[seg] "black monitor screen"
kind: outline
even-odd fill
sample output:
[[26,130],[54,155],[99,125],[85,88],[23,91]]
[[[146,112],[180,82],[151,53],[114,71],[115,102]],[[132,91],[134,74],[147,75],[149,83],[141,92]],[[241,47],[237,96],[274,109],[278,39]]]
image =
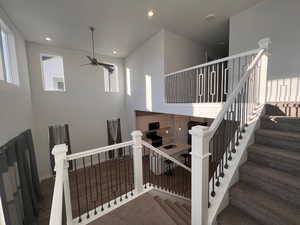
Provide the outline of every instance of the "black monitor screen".
[[158,122],[152,122],[154,123],[149,123],[149,130],[153,130],[161,128],[160,127],[160,123]]

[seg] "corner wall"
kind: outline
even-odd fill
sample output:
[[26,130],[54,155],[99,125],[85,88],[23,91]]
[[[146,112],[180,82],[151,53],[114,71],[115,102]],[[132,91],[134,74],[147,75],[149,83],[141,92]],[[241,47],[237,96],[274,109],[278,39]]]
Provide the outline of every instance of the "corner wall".
[[272,42],[271,47],[271,55],[269,58],[268,81],[268,96],[267,101],[272,102],[291,102],[296,101],[300,102],[300,69],[299,65],[300,57],[300,46],[299,42],[300,38],[300,22],[299,17],[300,1],[294,0],[287,0],[283,1],[279,0],[265,0],[251,8],[248,9],[230,18],[230,41],[229,48],[230,54],[233,54],[256,48],[259,40],[266,37],[270,37]]
[[32,111],[31,96],[29,79],[27,59],[25,41],[22,35],[16,28],[2,9],[0,9],[0,16],[3,21],[8,25],[14,34],[15,38],[18,65],[19,79],[19,86],[14,85],[5,83],[4,81],[0,80],[0,146],[1,146],[11,139],[27,129],[32,129]]
[[[204,55],[206,50],[203,46],[196,44],[196,43],[178,35],[165,30],[162,30],[144,43],[144,44],[131,53],[125,60],[125,70],[130,71],[130,79],[131,93],[130,95],[126,94],[128,118],[128,127],[129,131],[135,129],[135,110],[144,111],[149,111],[174,114],[194,116],[200,116],[200,112],[207,117],[213,118],[215,114],[220,108],[220,106],[206,106],[202,106],[200,108],[194,104],[166,104],[164,101],[164,78],[166,73],[180,69],[203,63],[205,59]],[[145,78],[146,74],[151,77],[151,96],[146,95],[147,90]],[[152,106],[150,110],[146,105],[147,99],[150,99]]]

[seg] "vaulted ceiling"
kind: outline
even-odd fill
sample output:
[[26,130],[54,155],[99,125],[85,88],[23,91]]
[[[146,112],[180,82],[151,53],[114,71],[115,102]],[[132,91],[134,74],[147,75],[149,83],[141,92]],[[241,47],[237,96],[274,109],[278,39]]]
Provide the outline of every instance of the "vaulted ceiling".
[[[123,57],[127,55],[133,50],[154,34],[163,28],[177,33],[200,43],[215,46],[222,42],[227,42],[229,33],[228,22],[229,17],[238,13],[243,10],[252,6],[262,0],[0,0],[1,7],[6,11],[9,16],[28,41],[51,44],[56,46],[75,49],[90,50],[90,39],[88,27],[92,26],[96,27],[95,36],[96,46],[96,52],[106,55],[113,55],[113,50],[117,50],[116,56]],[[206,16],[211,13],[215,14],[217,18],[210,20],[205,20]],[[151,19],[148,18],[147,13],[151,8],[155,14]],[[44,39],[48,36],[53,40],[48,42]]]

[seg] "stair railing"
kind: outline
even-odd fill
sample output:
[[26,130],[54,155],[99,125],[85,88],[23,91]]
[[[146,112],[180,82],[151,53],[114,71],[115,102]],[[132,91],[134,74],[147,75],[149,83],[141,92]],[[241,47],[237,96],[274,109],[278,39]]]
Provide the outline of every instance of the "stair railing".
[[246,71],[249,65],[253,60],[255,56],[260,50],[259,48],[250,51],[234,55],[210,62],[184,69],[165,75],[165,103],[215,103],[226,102],[227,98],[239,82],[242,76]]
[[[55,183],[50,219],[50,225],[62,225],[65,218],[68,225],[79,224],[87,224],[96,219],[120,205],[154,188],[174,194],[180,197],[190,198],[191,188],[191,169],[177,160],[146,142],[142,141],[142,131],[132,131],[132,140],[125,142],[103,147],[66,155],[68,147],[64,144],[55,146],[52,152],[55,157],[55,172],[56,170]],[[73,165],[72,171],[68,169],[68,165],[71,161]],[[167,159],[172,163],[165,164]],[[65,214],[61,213],[65,210]]]
[[[190,160],[186,160],[187,165],[148,143],[143,140],[143,156],[144,188],[152,187],[172,193],[184,198],[191,199],[191,173],[190,164]],[[188,148],[186,151],[188,152]]]
[[192,225],[210,225],[209,220],[208,209],[216,196],[216,187],[222,186],[222,179],[226,179],[226,170],[229,166],[229,164],[237,150],[236,148],[242,140],[245,131],[247,127],[253,120],[257,114],[259,106],[265,104],[266,98],[267,67],[268,59],[268,48],[271,41],[267,38],[259,41],[259,49],[252,61],[250,61],[245,72],[239,75],[240,78],[238,83],[228,97],[224,106],[210,127],[197,126],[192,128],[190,132],[192,136]]

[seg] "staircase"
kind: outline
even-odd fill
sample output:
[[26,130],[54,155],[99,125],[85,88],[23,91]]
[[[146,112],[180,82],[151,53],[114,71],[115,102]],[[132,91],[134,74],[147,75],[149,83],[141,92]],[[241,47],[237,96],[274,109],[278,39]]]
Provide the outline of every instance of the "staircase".
[[184,203],[174,200],[167,199],[154,195],[150,193],[146,193],[125,205],[120,207],[117,209],[94,221],[88,225],[148,225],[187,225],[191,224],[190,218],[191,216],[191,206],[189,202]]
[[277,116],[267,115],[261,119],[261,129],[257,130],[255,137],[255,144],[249,147],[248,152],[248,161],[240,167],[240,181],[232,187],[230,191],[230,203],[228,207],[223,210],[217,219],[219,225],[300,225],[300,118],[292,118],[284,116]]

